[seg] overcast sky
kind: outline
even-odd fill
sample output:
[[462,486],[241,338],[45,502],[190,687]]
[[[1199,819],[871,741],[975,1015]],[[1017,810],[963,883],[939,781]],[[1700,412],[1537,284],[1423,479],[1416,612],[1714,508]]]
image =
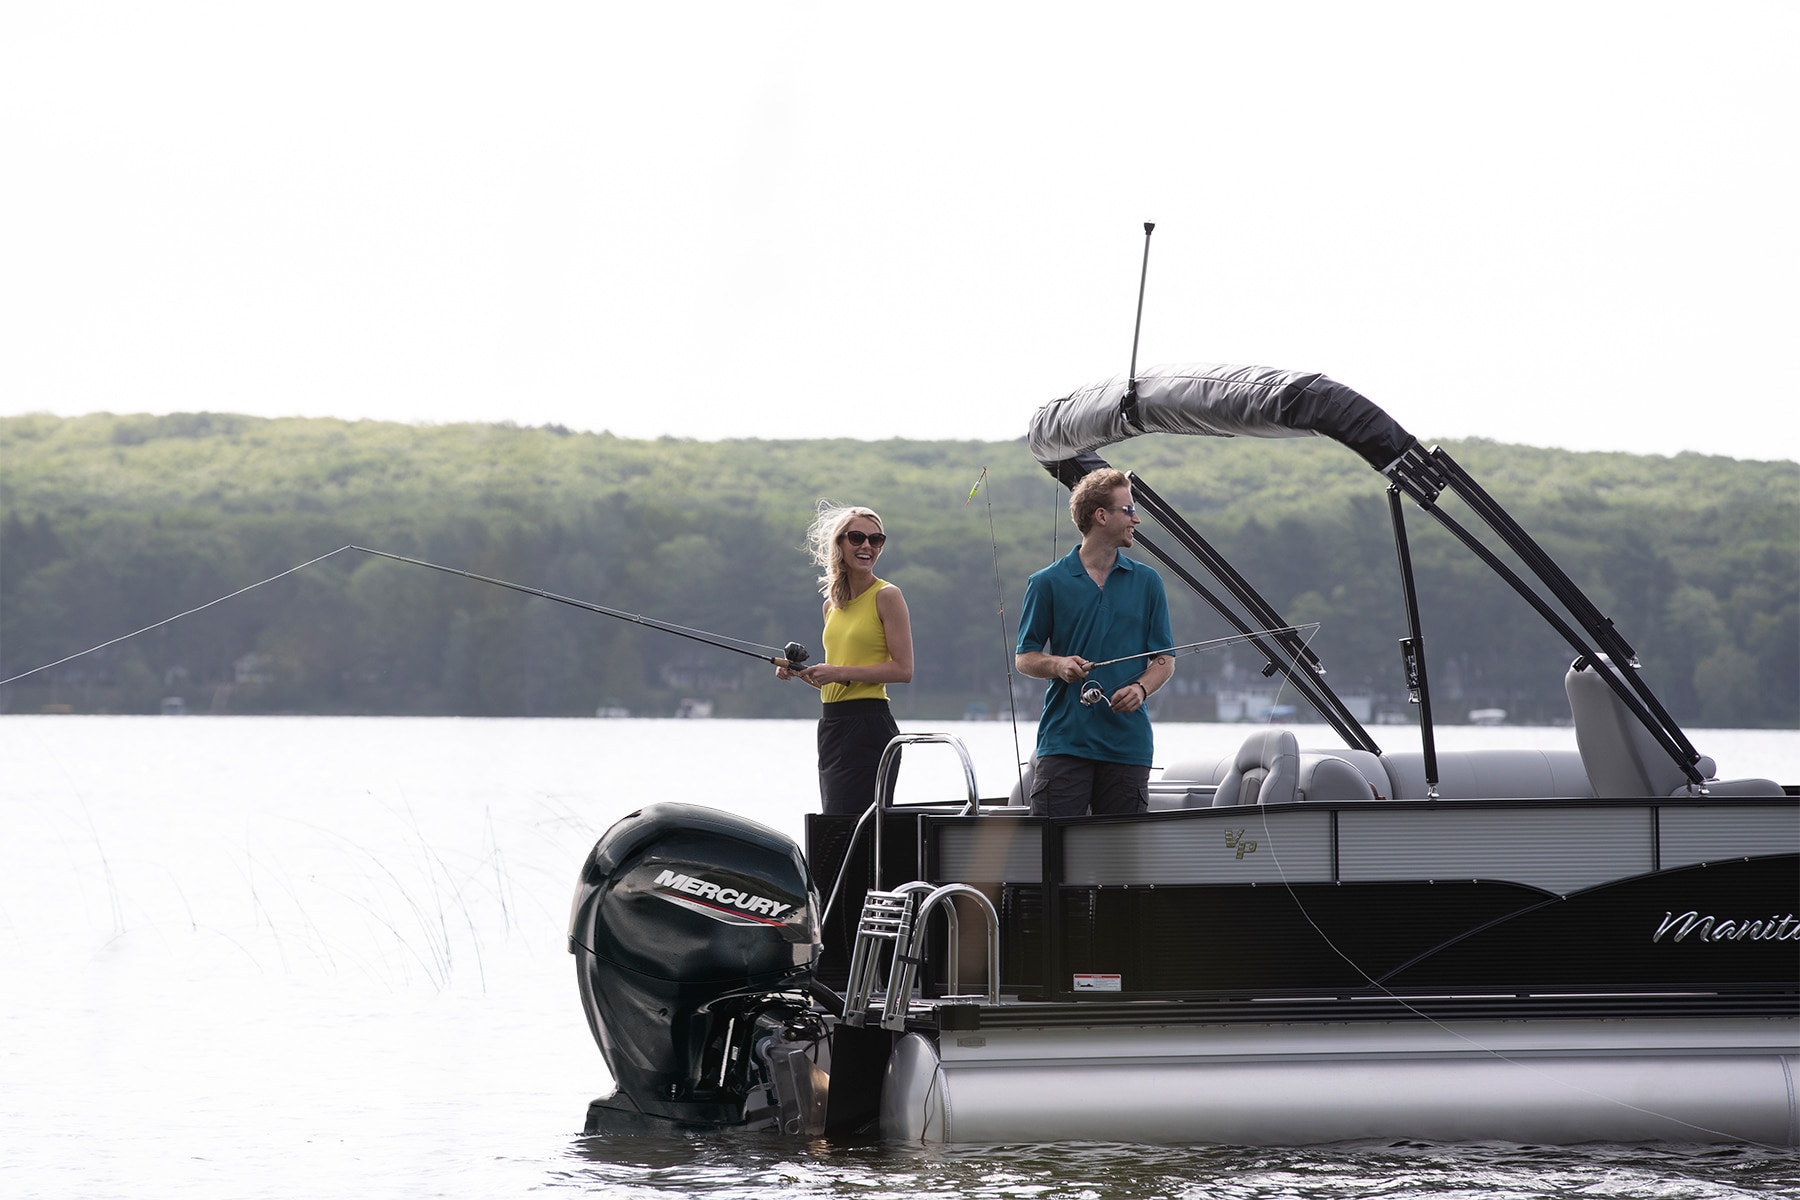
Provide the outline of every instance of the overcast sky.
[[1800,3],[1760,2],[1468,3],[789,3],[119,2],[8,5],[0,35],[0,413],[213,411],[437,422],[509,420],[639,436],[1017,438],[1039,404],[1128,367],[1146,220],[1154,221],[1139,363],[1250,363],[1322,372],[1366,394],[1422,439],[1472,436],[1569,448],[1800,459],[1795,348],[1800,271]]

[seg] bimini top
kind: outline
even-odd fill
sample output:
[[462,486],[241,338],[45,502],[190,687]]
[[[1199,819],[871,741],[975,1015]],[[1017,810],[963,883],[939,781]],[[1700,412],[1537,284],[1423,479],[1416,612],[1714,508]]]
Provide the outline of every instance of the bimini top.
[[1323,435],[1345,444],[1378,471],[1385,471],[1417,441],[1384,411],[1357,392],[1322,375],[1255,366],[1184,364],[1148,368],[1135,378],[1135,404],[1130,403],[1128,378],[1118,375],[1043,406],[1032,418],[1028,441],[1032,455],[1055,475],[1055,465],[1090,453],[1102,447],[1146,433],[1277,438]]
[[[1028,449],[1052,476],[1071,489],[1087,473],[1108,465],[1094,453],[1105,446],[1148,433],[1260,438],[1328,437],[1350,448],[1392,484],[1394,524],[1409,611],[1417,608],[1398,495],[1405,493],[1464,544],[1561,634],[1577,655],[1577,667],[1590,666],[1696,788],[1707,784],[1701,757],[1639,675],[1635,652],[1614,625],[1515,520],[1439,446],[1428,450],[1379,407],[1353,390],[1322,375],[1253,366],[1187,364],[1150,368],[1135,377],[1117,376],[1045,405],[1032,417]],[[1256,625],[1273,630],[1284,624],[1272,607],[1167,504],[1134,475],[1131,482],[1139,505],[1193,554],[1251,616],[1242,616],[1195,581],[1149,539],[1139,536],[1139,544],[1173,569],[1243,634]],[[1302,645],[1276,655],[1277,636],[1265,649],[1270,661],[1353,746],[1372,747],[1374,742],[1347,709],[1300,661],[1316,670],[1317,660]],[[1445,489],[1457,496],[1539,583],[1541,591],[1436,503]],[[1415,610],[1409,617],[1410,645],[1423,646]],[[1428,702],[1420,699],[1421,721],[1430,758]],[[1416,663],[1420,697],[1426,689],[1422,652]],[[1426,769],[1435,787],[1435,764]]]

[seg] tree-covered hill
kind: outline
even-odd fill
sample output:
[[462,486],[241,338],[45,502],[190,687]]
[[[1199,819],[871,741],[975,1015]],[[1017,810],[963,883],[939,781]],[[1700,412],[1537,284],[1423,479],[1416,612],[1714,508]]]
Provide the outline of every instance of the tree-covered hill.
[[[903,717],[958,718],[973,704],[1004,712],[1015,612],[1027,574],[1073,544],[1065,498],[1018,442],[637,440],[508,425],[425,425],[203,414],[0,418],[0,678],[10,677],[280,575],[246,593],[0,689],[0,711],[152,711],[177,698],[191,711],[585,716],[604,704],[644,715],[673,713],[684,697],[709,701],[720,716],[804,716],[816,711],[816,694],[747,658],[542,599],[347,550],[284,576],[290,568],[351,544],[404,554],[712,633],[771,645],[819,643],[815,573],[798,547],[820,496],[880,510],[892,536],[881,570],[907,593],[919,656],[914,684],[894,690]],[[1626,634],[1678,719],[1695,726],[1800,725],[1800,465],[1694,456],[1583,454],[1470,441],[1445,447],[1528,528]],[[1106,453],[1172,501],[1293,621],[1321,621],[1316,643],[1335,687],[1378,712],[1401,704],[1396,641],[1405,633],[1382,478],[1331,442],[1143,438]],[[1499,706],[1525,722],[1567,719],[1560,678],[1571,652],[1441,529],[1407,506],[1440,716]],[[1242,651],[1187,656],[1158,704],[1165,717],[1206,720],[1256,672]],[[1178,641],[1218,636],[1224,624],[1172,585]],[[1027,707],[1040,685],[1019,682]]]

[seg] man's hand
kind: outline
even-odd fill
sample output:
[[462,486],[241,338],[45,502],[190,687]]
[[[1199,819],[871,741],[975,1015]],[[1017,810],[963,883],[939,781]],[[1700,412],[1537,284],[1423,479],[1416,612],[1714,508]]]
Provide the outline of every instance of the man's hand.
[[1060,656],[1047,654],[1041,651],[1029,651],[1018,654],[1015,659],[1015,666],[1023,674],[1029,677],[1044,679],[1059,679],[1066,683],[1078,685],[1092,668],[1092,662],[1078,656]]
[[1116,713],[1131,713],[1142,707],[1147,699],[1147,694],[1138,681],[1134,680],[1113,693],[1110,699],[1110,708]]

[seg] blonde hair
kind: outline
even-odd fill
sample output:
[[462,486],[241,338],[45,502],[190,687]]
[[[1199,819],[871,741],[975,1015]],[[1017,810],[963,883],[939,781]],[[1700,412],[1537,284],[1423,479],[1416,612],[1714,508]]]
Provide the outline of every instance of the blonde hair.
[[820,592],[837,610],[846,607],[852,599],[849,589],[848,570],[843,560],[840,538],[851,521],[860,518],[872,520],[879,530],[885,532],[879,515],[865,507],[840,505],[828,499],[820,499],[817,504],[817,516],[807,532],[807,547],[814,563],[826,572],[819,577]]

